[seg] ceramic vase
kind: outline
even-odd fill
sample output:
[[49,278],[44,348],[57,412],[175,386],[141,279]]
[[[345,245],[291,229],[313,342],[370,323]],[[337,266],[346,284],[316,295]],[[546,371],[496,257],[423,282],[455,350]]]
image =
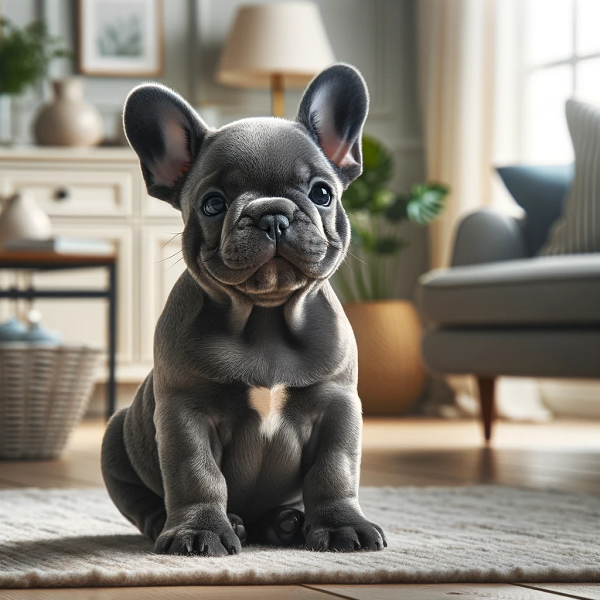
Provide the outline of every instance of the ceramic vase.
[[103,125],[101,116],[97,109],[83,100],[83,79],[74,77],[69,78],[53,80],[52,85],[55,96],[51,102],[41,107],[38,113],[33,126],[34,136],[38,144],[43,145],[66,146],[96,146],[103,138]]
[[410,302],[398,300],[353,303],[345,305],[344,309],[355,334],[358,350],[358,392],[361,399],[364,415],[381,416],[399,415],[407,411],[422,392],[425,381],[425,373],[420,356],[420,346],[422,334],[422,327],[414,305]]
[[4,208],[0,216],[0,249],[8,240],[25,238],[30,239],[48,239],[52,234],[51,221],[44,211],[38,206],[32,193],[28,191],[22,191],[2,201]]

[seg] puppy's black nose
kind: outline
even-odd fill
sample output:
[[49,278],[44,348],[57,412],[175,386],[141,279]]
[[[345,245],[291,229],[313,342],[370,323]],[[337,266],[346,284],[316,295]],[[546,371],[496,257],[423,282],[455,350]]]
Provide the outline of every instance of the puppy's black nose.
[[266,214],[261,216],[258,222],[258,228],[266,232],[269,238],[276,242],[280,238],[282,231],[289,227],[289,221],[286,216],[279,214]]

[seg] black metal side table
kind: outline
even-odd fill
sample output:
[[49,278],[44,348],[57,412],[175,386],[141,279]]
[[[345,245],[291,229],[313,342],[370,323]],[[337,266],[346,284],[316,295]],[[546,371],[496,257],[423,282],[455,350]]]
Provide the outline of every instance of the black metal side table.
[[47,271],[98,268],[107,268],[109,275],[109,284],[106,289],[40,290],[31,286],[27,289],[18,289],[14,287],[7,289],[0,289],[0,298],[32,300],[36,298],[77,299],[85,298],[90,299],[104,298],[108,300],[109,315],[108,324],[108,371],[107,394],[107,419],[114,413],[116,401],[116,358],[117,278],[117,255],[64,254],[53,252],[25,251],[12,251],[10,252],[0,252],[0,270]]

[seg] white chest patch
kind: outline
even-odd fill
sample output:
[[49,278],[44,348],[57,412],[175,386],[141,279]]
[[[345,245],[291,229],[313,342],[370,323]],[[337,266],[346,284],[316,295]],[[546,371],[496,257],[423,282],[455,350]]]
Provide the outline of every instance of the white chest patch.
[[286,399],[286,386],[282,383],[271,388],[259,387],[250,388],[249,395],[250,405],[261,416],[261,424],[260,429],[262,434],[268,437],[272,437],[277,430],[281,421],[281,411]]

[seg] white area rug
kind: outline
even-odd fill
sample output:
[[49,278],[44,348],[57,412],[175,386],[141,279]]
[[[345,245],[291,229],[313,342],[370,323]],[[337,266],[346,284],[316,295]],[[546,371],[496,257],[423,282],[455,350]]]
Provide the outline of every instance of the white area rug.
[[367,517],[381,525],[387,533],[389,545],[383,552],[342,554],[266,548],[245,548],[241,555],[218,558],[161,556],[152,554],[152,545],[118,513],[104,490],[13,490],[0,492],[0,587],[42,587],[142,585],[245,584],[441,582],[600,582],[600,498],[596,496],[484,486],[456,488],[362,488],[360,500]]

